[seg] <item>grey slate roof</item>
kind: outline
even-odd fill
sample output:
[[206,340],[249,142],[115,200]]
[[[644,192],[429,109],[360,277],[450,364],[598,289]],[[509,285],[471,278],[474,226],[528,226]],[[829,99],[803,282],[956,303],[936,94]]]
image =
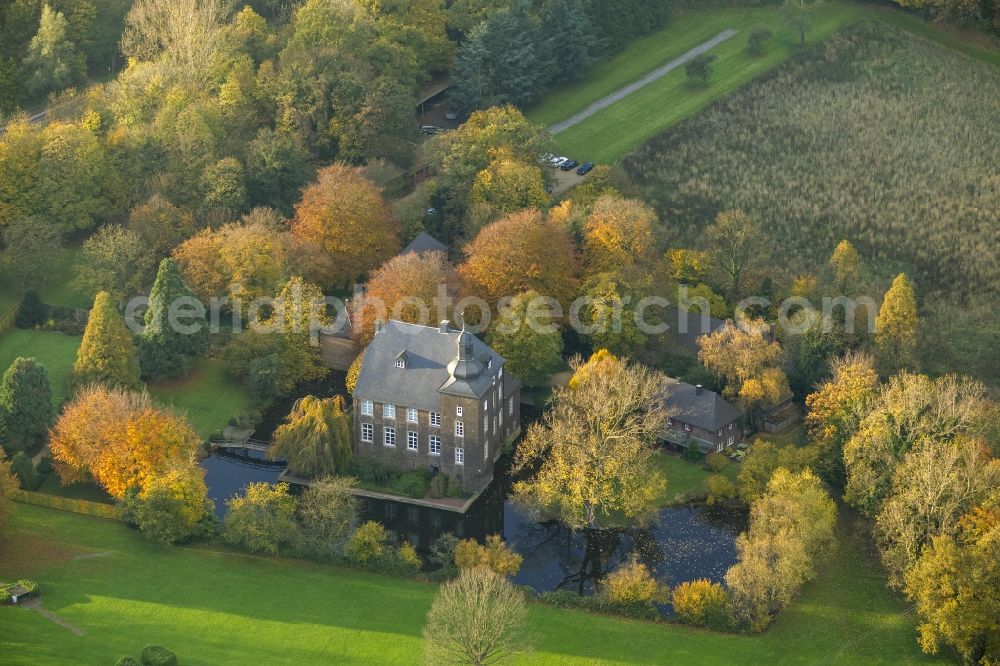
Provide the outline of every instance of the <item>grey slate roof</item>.
[[723,320],[701,314],[698,309],[687,310],[671,306],[664,308],[664,323],[668,324],[670,328],[669,332],[681,346],[691,352],[696,353],[700,350],[696,341],[701,336],[715,332],[727,323]]
[[429,252],[441,251],[447,255],[448,251],[448,247],[430,235],[425,232],[421,231],[403,250],[399,255],[405,255],[411,253],[415,253],[419,255]]
[[[354,393],[355,398],[369,399],[377,402],[430,411],[437,410],[439,403],[439,392],[468,397],[480,398],[493,384],[493,379],[505,360],[471,333],[465,333],[471,341],[473,356],[481,362],[484,369],[479,376],[469,379],[456,379],[449,371],[449,365],[458,357],[458,341],[463,332],[449,328],[445,334],[440,328],[423,326],[390,320],[376,334],[365,350],[361,368]],[[406,368],[395,368],[396,358],[405,351]]]
[[715,432],[727,426],[741,416],[741,412],[715,392],[704,388],[699,393],[697,387],[669,377],[668,382],[668,396],[665,403],[669,412],[673,412],[672,418],[680,422],[708,431]]

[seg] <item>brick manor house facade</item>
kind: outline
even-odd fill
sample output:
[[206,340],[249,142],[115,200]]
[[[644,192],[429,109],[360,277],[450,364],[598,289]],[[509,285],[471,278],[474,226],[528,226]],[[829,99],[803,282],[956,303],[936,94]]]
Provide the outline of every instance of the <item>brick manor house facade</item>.
[[477,493],[488,485],[493,477],[493,469],[505,442],[519,432],[519,380],[504,370],[504,359],[467,330],[454,331],[446,320],[436,328],[390,320],[376,325],[376,334],[365,350],[353,397],[356,460],[374,460],[397,472],[425,469],[433,474],[442,473],[460,479],[464,490]]

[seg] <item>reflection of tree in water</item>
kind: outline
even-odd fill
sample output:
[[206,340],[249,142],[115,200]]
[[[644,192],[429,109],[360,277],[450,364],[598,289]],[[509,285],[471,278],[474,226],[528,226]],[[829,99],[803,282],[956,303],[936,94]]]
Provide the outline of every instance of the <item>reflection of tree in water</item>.
[[592,591],[603,578],[629,559],[633,552],[643,561],[653,567],[664,560],[664,555],[652,534],[645,530],[598,529],[574,530],[556,521],[541,523],[528,523],[518,536],[519,550],[525,557],[524,569],[544,569],[546,564],[557,563],[562,576],[557,580],[545,585],[546,589],[569,589],[581,594]]

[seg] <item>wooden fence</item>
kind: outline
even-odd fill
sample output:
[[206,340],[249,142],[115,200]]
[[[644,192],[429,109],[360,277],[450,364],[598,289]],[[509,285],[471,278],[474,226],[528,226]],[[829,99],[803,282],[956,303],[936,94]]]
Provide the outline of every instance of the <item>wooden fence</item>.
[[80,499],[66,498],[32,491],[18,490],[13,495],[13,499],[18,502],[107,519],[120,520],[118,508],[114,505]]

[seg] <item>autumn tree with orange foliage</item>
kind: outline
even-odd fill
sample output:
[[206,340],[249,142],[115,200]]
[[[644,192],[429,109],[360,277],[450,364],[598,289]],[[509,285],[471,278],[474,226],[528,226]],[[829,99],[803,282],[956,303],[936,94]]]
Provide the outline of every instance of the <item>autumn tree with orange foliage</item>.
[[594,273],[613,271],[617,272],[652,258],[654,247],[653,225],[658,221],[655,211],[649,206],[641,201],[606,195],[594,202],[584,228],[584,253],[588,271]]
[[295,215],[292,224],[292,234],[299,244],[299,258],[304,276],[323,287],[346,284],[359,278],[391,257],[399,250],[399,224],[376,184],[366,178],[361,169],[341,164],[334,164],[318,171],[316,181],[306,188],[299,203],[295,207]]
[[291,242],[290,236],[280,216],[271,209],[254,209],[239,222],[226,225],[217,230],[205,229],[175,248],[173,256],[179,265],[185,282],[198,298],[207,304],[210,298],[227,296],[236,304],[244,305],[254,299],[272,295],[286,276]]
[[459,268],[459,272],[476,294],[495,304],[501,297],[529,291],[556,298],[564,307],[575,294],[578,270],[573,241],[566,229],[557,223],[549,221],[538,210],[524,210],[506,216],[484,228],[464,249],[467,259]]
[[391,319],[432,326],[442,319],[452,319],[452,310],[438,300],[440,289],[447,298],[458,299],[460,292],[459,278],[443,252],[427,252],[418,254],[414,252],[392,258],[373,273],[367,282],[364,296],[356,303],[353,321],[355,335],[362,344],[367,344],[373,336],[375,321]]
[[50,446],[55,467],[62,481],[66,484],[92,478],[113,497],[121,500],[130,488],[144,489],[152,479],[179,465],[193,465],[197,448],[202,441],[183,416],[155,405],[147,394],[92,385],[80,392],[67,406],[50,433]]

